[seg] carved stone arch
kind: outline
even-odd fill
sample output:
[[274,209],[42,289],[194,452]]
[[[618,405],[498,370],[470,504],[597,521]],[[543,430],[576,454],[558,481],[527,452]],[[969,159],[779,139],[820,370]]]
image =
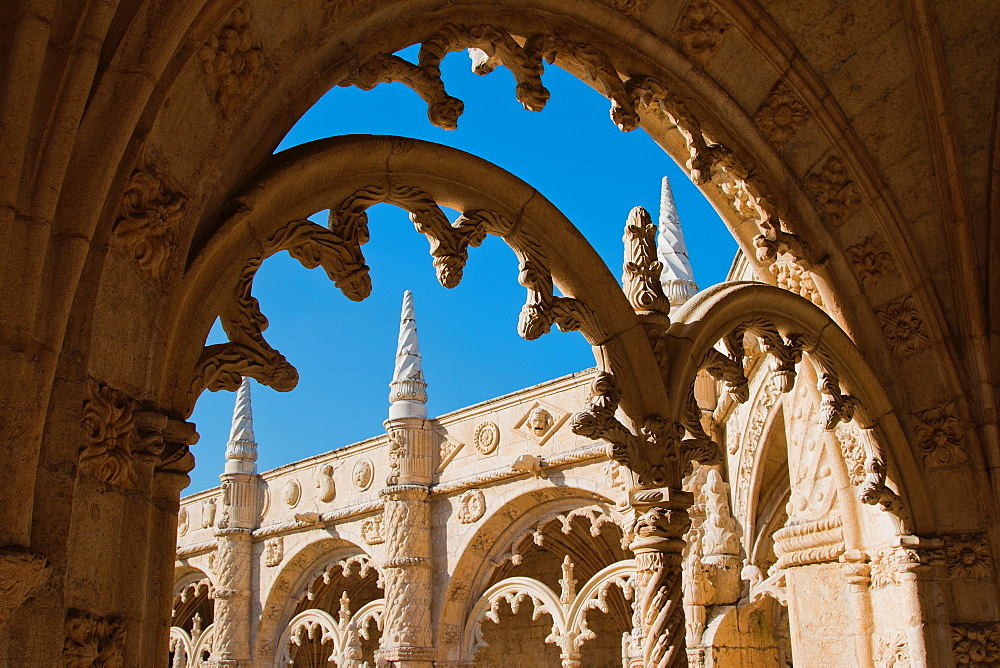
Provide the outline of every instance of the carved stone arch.
[[325,567],[335,560],[368,554],[355,543],[339,538],[332,538],[324,533],[324,537],[305,544],[293,554],[287,555],[283,566],[266,591],[262,593],[262,604],[260,620],[255,636],[255,644],[252,655],[265,662],[271,660],[279,649],[278,641],[299,602],[290,595],[298,591],[304,595],[305,589],[316,574],[317,569]]
[[[818,367],[823,393],[822,418],[830,430],[839,423],[854,420],[866,431],[869,461],[865,464],[868,475],[858,491],[863,501],[889,508],[901,517],[901,531],[934,531],[933,511],[927,504],[922,472],[917,465],[905,434],[882,384],[854,342],[828,315],[811,303],[786,291],[755,283],[727,283],[707,289],[679,309],[667,335],[671,358],[685,361],[672,367],[668,382],[668,392],[675,396],[690,384],[716,343],[735,333],[751,332],[770,340],[774,369],[794,370],[803,353]],[[793,370],[788,381],[795,383]],[[902,504],[893,499],[902,496]]]
[[567,614],[567,630],[579,633],[583,628],[583,624],[588,610],[597,609],[607,612],[605,600],[610,587],[616,587],[620,588],[628,601],[632,599],[636,585],[635,577],[636,571],[636,564],[634,559],[627,559],[608,566],[590,578],[579,590]]
[[[734,164],[726,156],[739,155],[738,161],[753,165],[754,183],[770,183],[764,208],[777,201],[776,216],[787,224],[793,224],[803,238],[835,259],[818,272],[836,272],[836,281],[825,281],[829,295],[836,285],[851,286],[858,284],[846,261],[806,188],[797,189],[792,202],[783,201],[786,184],[799,182],[751,116],[725,87],[692,67],[692,60],[674,42],[655,39],[638,24],[619,21],[615,10],[595,4],[563,4],[555,8],[539,2],[539,6],[503,10],[492,13],[500,31],[523,36],[538,32],[539,25],[567,37],[559,38],[571,45],[589,45],[602,57],[591,61],[570,49],[557,62],[601,90],[622,97],[594,65],[603,58],[612,69],[631,77],[662,78],[662,88],[682,101],[683,117],[697,117],[686,133],[697,137],[704,129],[714,144],[702,139],[699,160],[712,169],[730,170]],[[279,111],[268,99],[246,107],[250,116],[241,120],[259,127],[266,139],[252,148],[254,159],[230,157],[227,164],[257,165],[291,123],[327,89],[357,76],[358,67],[378,56],[424,40],[450,48],[451,43],[443,38],[433,41],[449,27],[481,24],[475,5],[454,5],[447,10],[423,13],[424,3],[417,3],[397,23],[376,11],[370,16],[348,10],[354,32],[350,38],[335,39],[330,28],[320,31],[310,67],[283,69],[278,81],[271,72],[269,84],[286,86],[297,95],[273,97],[295,100]],[[899,255],[912,256],[905,244],[903,217],[888,196],[861,145],[819,78],[811,75],[805,62],[776,64],[775,53],[794,53],[776,46],[789,40],[780,30],[758,31],[751,12],[736,3],[724,3],[723,18],[746,36],[762,67],[773,69],[776,81],[785,74],[787,88],[806,106],[831,142],[846,135],[853,137],[840,158],[856,178],[866,200],[879,201],[871,217],[891,229],[891,243],[904,246]],[[683,163],[692,149],[670,123],[665,124],[658,139]],[[849,299],[830,300],[834,313],[850,313],[878,329],[873,314],[856,309]],[[745,248],[752,250],[754,233],[740,214],[729,219]],[[191,50],[173,53],[174,69],[201,67]],[[910,260],[905,269],[915,287],[925,283],[926,269]],[[724,209],[730,206],[732,198],[714,184],[708,194]],[[196,34],[209,36],[220,15],[215,15],[197,26]],[[323,76],[304,85],[295,78],[322,70]],[[380,36],[369,41],[353,37],[360,34]],[[651,117],[647,128],[656,136],[658,131]],[[783,245],[790,237],[781,237],[770,241]],[[934,302],[934,296],[923,293],[920,298]],[[850,327],[864,336],[865,328]],[[614,24],[614,32],[603,27]],[[394,35],[391,43],[383,36]]]
[[558,596],[545,585],[531,578],[525,577],[515,577],[502,580],[485,591],[472,608],[463,627],[460,648],[460,660],[473,663],[481,638],[481,625],[485,619],[497,620],[496,614],[500,605],[505,602],[514,610],[524,601],[533,605],[533,619],[545,614],[552,618],[552,636],[563,638],[567,636],[569,631],[562,606]]
[[[436,626],[438,630],[438,647],[445,648],[444,633],[446,628],[463,628],[471,608],[490,584],[490,577],[512,542],[539,521],[553,521],[557,515],[571,513],[575,510],[595,505],[611,508],[613,504],[607,498],[589,490],[572,487],[555,487],[548,485],[529,491],[515,484],[504,496],[503,504],[494,504],[489,515],[481,522],[478,529],[460,548],[460,555],[445,591]],[[583,479],[567,481],[570,485],[583,484]]]
[[[469,245],[476,245],[485,233],[501,235],[518,255],[528,296],[518,328],[523,337],[535,338],[557,323],[562,329],[580,329],[594,346],[598,366],[617,375],[622,394],[621,408],[638,420],[661,411],[666,400],[649,347],[635,314],[611,273],[575,227],[534,189],[499,167],[452,148],[402,138],[359,136],[317,141],[280,153],[234,200],[235,210],[203,244],[185,277],[185,327],[176,328],[169,364],[192,371],[177,377],[170,403],[188,412],[201,389],[229,388],[242,373],[283,391],[293,388],[297,378],[294,368],[262,339],[265,320],[250,292],[253,275],[265,256],[287,249],[308,267],[322,264],[349,297],[362,300],[369,290],[360,244],[367,236],[364,208],[380,200],[406,207],[430,239],[440,280],[448,286],[461,274]],[[232,343],[200,349],[200,327],[207,329],[220,313]],[[331,232],[304,219],[327,207],[334,212]],[[439,213],[438,204],[464,211],[463,219],[454,227]],[[553,285],[566,296],[553,296]]]

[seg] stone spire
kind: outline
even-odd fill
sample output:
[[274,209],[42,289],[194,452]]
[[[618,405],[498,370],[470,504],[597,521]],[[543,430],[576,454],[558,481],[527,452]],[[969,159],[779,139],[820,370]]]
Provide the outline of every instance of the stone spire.
[[427,416],[426,402],[428,397],[423,374],[411,291],[407,290],[404,294],[394,372],[389,395],[390,404],[389,419],[405,417],[419,417],[423,418]]
[[662,181],[657,243],[657,258],[663,265],[661,280],[664,290],[670,301],[672,308],[678,307],[699,291],[695,281],[671,188],[669,178],[665,176]]
[[226,449],[226,473],[256,473],[257,448],[253,428],[250,387],[250,378],[244,377],[237,393],[229,442]]

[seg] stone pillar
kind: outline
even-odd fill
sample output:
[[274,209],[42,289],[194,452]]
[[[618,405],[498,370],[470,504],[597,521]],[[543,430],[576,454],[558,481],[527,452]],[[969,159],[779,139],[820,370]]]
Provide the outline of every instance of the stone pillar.
[[634,553],[637,566],[637,586],[635,595],[632,633],[627,643],[628,665],[634,668],[668,668],[687,665],[684,614],[682,598],[682,555],[685,544],[683,537],[691,526],[688,511],[692,503],[692,494],[672,489],[640,490],[630,492],[631,505],[636,517],[629,549]]
[[222,516],[215,535],[218,543],[214,568],[216,575],[214,636],[211,666],[251,666],[251,590],[255,569],[251,531],[256,527],[259,517],[258,503],[257,444],[254,438],[249,379],[244,378],[238,391],[230,438],[227,445],[225,473],[220,476],[222,483]]
[[384,585],[385,605],[381,648],[376,654],[378,664],[410,668],[431,668],[435,658],[430,610],[432,586],[430,525],[428,497],[434,463],[434,434],[427,416],[427,397],[416,327],[412,293],[406,290],[403,301],[395,366],[389,394],[389,418],[384,424],[390,439],[390,474],[381,495],[385,502],[385,558],[382,577]]
[[173,590],[173,578],[176,549],[178,512],[180,507],[180,494],[190,483],[189,472],[194,468],[195,460],[188,447],[197,442],[198,436],[192,423],[170,419],[166,423],[163,433],[164,446],[153,474],[151,489],[150,525],[156,529],[151,534],[148,562],[148,571],[152,581],[149,589],[151,607],[155,608],[147,618],[150,629],[156,631],[145,635],[145,641],[150,644],[142,651],[154,663],[157,657],[167,657],[169,650],[170,609]]
[[385,538],[386,557],[383,566],[383,579],[386,605],[383,617],[382,647],[377,654],[380,665],[390,664],[402,668],[431,668],[435,657],[430,611],[432,586],[430,524],[428,497],[431,467],[431,447],[433,435],[427,419],[409,417],[389,420],[385,424],[392,440],[393,473],[381,495],[385,502]]

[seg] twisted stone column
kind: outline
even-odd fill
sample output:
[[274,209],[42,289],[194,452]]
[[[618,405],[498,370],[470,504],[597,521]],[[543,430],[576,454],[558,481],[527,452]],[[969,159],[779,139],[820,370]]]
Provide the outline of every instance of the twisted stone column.
[[215,563],[218,584],[215,591],[214,637],[211,666],[243,667],[251,665],[250,636],[250,598],[252,547],[251,530],[247,528],[221,528],[216,533],[218,544]]
[[[634,492],[631,496],[637,517],[633,530],[634,537],[629,546],[634,553],[637,566],[637,585],[634,603],[633,628],[627,647],[629,666],[636,668],[673,668],[687,665],[682,584],[682,554],[685,543],[683,537],[691,524],[686,510],[691,504],[691,494],[666,489]],[[635,503],[645,495],[650,500],[656,499],[657,505]]]

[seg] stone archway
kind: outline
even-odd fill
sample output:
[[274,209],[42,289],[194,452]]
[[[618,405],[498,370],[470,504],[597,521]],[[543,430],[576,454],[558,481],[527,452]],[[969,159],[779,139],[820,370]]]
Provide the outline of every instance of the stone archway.
[[[0,421],[11,436],[0,457],[12,503],[0,504],[0,540],[12,590],[2,609],[16,612],[10,626],[44,630],[50,641],[12,650],[11,661],[56,663],[65,626],[99,619],[103,628],[135,627],[122,649],[127,663],[161,649],[170,579],[169,558],[176,501],[191,462],[186,450],[196,438],[182,411],[164,401],[176,393],[175,372],[161,361],[178,353],[162,335],[180,308],[179,272],[229,196],[251,177],[295,118],[326,88],[365,74],[365,64],[440,33],[447,24],[480,26],[487,14],[515,43],[544,29],[561,40],[551,53],[610,94],[629,81],[667,130],[658,139],[685,162],[721,207],[747,250],[758,237],[763,261],[793,262],[784,272],[810,272],[827,308],[864,351],[863,358],[882,382],[902,433],[888,438],[905,450],[892,464],[922,470],[936,489],[974,489],[971,500],[938,493],[924,510],[911,503],[917,530],[982,535],[996,521],[995,484],[984,475],[999,459],[994,396],[997,352],[986,346],[994,326],[983,309],[983,287],[996,283],[975,252],[977,238],[990,240],[989,197],[976,195],[984,178],[964,138],[979,148],[973,109],[988,109],[993,69],[963,62],[961,69],[982,93],[951,97],[948,61],[956,40],[928,2],[878,6],[829,49],[822,17],[791,18],[788,6],[765,2],[532,3],[522,8],[471,3],[281,3],[272,1],[191,3],[179,0],[160,4],[11,6],[2,96],[5,119],[0,138],[13,157],[3,168],[2,221],[11,231],[2,283],[20,298],[1,313],[10,382],[0,401]],[[998,612],[956,608],[952,615],[960,636],[975,623],[997,623]],[[136,476],[107,481],[134,453]],[[867,45],[894,47],[891,68]],[[108,415],[123,431],[110,442],[104,437]],[[798,127],[768,122],[790,111]],[[618,101],[618,121],[626,121],[628,97]],[[166,247],[172,263],[148,262]],[[912,177],[915,165],[933,165],[933,172]],[[138,588],[143,594],[124,601],[118,593]],[[997,21],[967,21],[969,32]],[[147,573],[143,582],[122,581],[130,573]]]

